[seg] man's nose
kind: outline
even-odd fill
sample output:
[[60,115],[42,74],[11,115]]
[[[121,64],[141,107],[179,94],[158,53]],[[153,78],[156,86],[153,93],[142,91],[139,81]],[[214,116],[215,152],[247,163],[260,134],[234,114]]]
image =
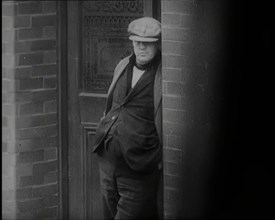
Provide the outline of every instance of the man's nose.
[[144,43],[142,42],[139,43],[139,48],[142,49],[144,49],[146,47]]

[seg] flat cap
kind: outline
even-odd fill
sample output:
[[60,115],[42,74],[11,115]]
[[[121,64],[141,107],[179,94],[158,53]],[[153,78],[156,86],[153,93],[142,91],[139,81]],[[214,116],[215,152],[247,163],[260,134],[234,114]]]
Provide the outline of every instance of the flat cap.
[[129,38],[130,40],[146,42],[154,42],[159,40],[161,35],[161,26],[160,22],[153,18],[149,17],[143,17],[132,21],[129,25],[128,28]]

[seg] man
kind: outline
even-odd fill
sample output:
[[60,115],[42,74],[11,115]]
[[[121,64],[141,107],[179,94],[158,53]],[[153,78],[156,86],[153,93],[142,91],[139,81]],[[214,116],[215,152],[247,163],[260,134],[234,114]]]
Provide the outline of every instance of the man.
[[95,137],[95,143],[92,150],[99,155],[100,161],[100,179],[103,201],[104,219],[154,219],[158,218],[157,200],[158,188],[162,171],[162,134],[161,95],[161,56],[160,47],[161,25],[157,20],[149,17],[143,17],[133,21],[128,25],[129,39],[132,41],[134,53],[120,61],[115,69],[113,80],[109,89],[105,112],[99,123]]

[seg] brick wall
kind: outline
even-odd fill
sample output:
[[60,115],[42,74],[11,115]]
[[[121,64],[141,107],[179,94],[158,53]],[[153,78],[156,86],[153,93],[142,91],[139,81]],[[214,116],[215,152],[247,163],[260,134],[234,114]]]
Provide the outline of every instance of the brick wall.
[[219,89],[217,85],[220,79],[216,74],[218,73],[217,69],[218,55],[220,51],[219,45],[222,39],[219,35],[219,14],[220,10],[217,6],[217,1],[171,0],[162,0],[162,14],[161,18],[162,22],[163,88],[163,106],[164,162],[164,217],[167,219],[187,219],[201,217],[205,214],[205,211],[208,188],[208,183],[211,172],[212,160],[214,156],[215,136],[215,130],[217,125],[219,109],[218,101],[219,97],[215,95]]
[[2,213],[4,219],[33,219],[56,218],[58,214],[58,186],[57,133],[57,106],[56,49],[56,1],[2,1],[2,129],[2,157],[3,161],[2,174]]

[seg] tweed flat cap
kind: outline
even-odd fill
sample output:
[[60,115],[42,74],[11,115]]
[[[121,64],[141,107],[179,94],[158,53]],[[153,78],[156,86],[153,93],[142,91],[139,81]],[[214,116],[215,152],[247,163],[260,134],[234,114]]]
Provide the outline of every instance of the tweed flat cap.
[[154,42],[159,40],[160,39],[161,31],[161,26],[160,22],[153,18],[149,17],[142,17],[131,22],[128,27],[129,38],[130,40],[146,42]]

